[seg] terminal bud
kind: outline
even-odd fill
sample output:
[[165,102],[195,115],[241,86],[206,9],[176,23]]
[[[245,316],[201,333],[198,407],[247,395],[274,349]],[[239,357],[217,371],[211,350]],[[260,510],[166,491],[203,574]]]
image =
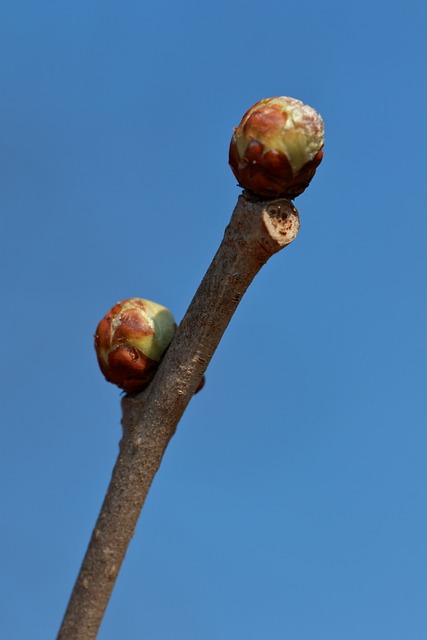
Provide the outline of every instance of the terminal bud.
[[229,163],[240,186],[258,196],[272,199],[280,197],[295,198],[303,192],[310,182],[323,157],[324,135],[324,127],[322,118],[314,109],[298,100],[288,97],[276,97],[261,100],[247,111],[232,137],[229,154]]

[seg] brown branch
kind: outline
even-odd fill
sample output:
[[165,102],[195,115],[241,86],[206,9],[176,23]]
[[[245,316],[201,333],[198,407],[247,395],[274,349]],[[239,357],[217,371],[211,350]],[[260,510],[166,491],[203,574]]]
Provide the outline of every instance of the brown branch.
[[297,237],[299,226],[298,212],[289,200],[257,202],[245,194],[239,199],[218,251],[183,319],[154,379],[148,388],[137,397],[123,397],[123,436],[118,457],[107,493],[58,635],[58,640],[90,640],[96,637],[121,565],[149,489],[167,446],[188,403],[192,397],[241,298],[257,273],[270,257]]

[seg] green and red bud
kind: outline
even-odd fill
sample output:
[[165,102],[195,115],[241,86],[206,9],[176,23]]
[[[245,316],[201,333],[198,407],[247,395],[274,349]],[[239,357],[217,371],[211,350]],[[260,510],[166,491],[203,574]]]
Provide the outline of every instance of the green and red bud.
[[240,124],[235,130],[230,144],[229,163],[240,186],[259,196],[273,199],[279,197],[294,198],[302,193],[308,185],[323,157],[324,135],[324,126],[321,116],[312,108],[298,100],[288,97],[275,97],[261,100],[245,113]]
[[154,376],[164,353],[172,340],[176,327],[173,316],[168,309],[154,302],[138,298],[132,298],[116,304],[99,323],[95,335],[95,348],[100,368],[108,382],[115,384],[128,393],[136,393],[142,390],[151,380]]

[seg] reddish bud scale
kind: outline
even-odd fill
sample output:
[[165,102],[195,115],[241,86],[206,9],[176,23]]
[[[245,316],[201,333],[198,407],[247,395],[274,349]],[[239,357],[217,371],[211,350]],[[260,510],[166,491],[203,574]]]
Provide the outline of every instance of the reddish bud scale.
[[229,163],[240,186],[259,196],[270,198],[282,197],[295,198],[303,192],[310,182],[323,157],[324,131],[322,119],[316,111],[298,100],[286,97],[280,97],[261,100],[248,110],[234,133],[230,144]]
[[162,355],[172,340],[176,327],[172,314],[164,307],[153,302],[137,298],[133,298],[116,304],[99,323],[95,335],[95,348],[100,368],[106,379],[129,393],[136,393],[142,390],[152,379],[159,365]]

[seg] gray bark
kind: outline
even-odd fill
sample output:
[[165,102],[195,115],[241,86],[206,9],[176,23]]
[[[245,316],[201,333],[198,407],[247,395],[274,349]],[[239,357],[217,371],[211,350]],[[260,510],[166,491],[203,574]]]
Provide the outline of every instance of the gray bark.
[[243,295],[257,273],[270,257],[297,237],[299,226],[298,212],[289,200],[259,202],[244,194],[239,199],[221,244],[183,319],[154,379],[147,389],[135,397],[125,396],[122,401],[123,417],[123,437],[109,487],[96,524],[58,636],[58,640],[92,640],[96,637],[119,571],[149,489],[167,446],[215,351],[226,328]]

